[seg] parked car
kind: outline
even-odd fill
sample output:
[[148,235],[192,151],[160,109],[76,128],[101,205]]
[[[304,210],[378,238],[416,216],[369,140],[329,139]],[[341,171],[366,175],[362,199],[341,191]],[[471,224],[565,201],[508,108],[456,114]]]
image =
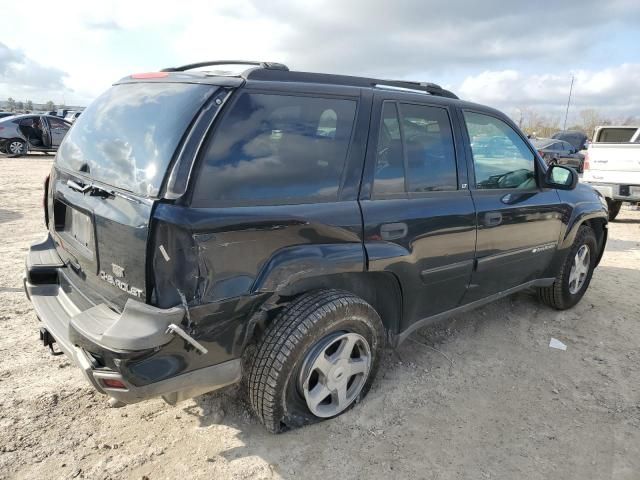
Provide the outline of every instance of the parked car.
[[79,117],[82,112],[80,111],[68,111],[64,118],[67,122],[72,123]]
[[586,150],[588,142],[588,138],[586,134],[582,132],[578,131],[561,131],[552,135],[552,139],[561,140],[567,142],[573,146],[576,151]]
[[[252,66],[237,77],[192,70],[229,62],[209,62],[125,77],[87,107],[63,141],[45,186],[47,239],[29,248],[24,286],[41,322],[42,344],[67,354],[97,390],[119,405],[161,396],[171,404],[245,379],[252,410],[271,433],[338,416],[360,401],[371,387],[386,343],[396,346],[422,326],[533,286],[542,302],[560,310],[572,307],[584,296],[608,238],[606,201],[566,166],[547,167],[517,126],[500,111],[459,100],[454,94],[434,84],[290,71],[282,64],[245,62]],[[489,136],[491,148],[477,147]]]
[[0,119],[15,115],[15,113],[9,112],[0,112]]
[[578,152],[574,146],[565,141],[557,140],[546,138],[536,138],[530,140],[532,144],[548,165],[553,164],[568,165],[574,167],[580,174],[583,170],[584,162],[584,155]]
[[36,151],[48,153],[57,151],[71,124],[59,118],[45,115],[24,114],[26,115],[17,115],[0,120],[0,150],[12,156],[20,156],[32,151]]
[[609,206],[609,219],[614,220],[619,213],[623,202],[640,202],[640,127],[634,126],[600,126],[595,129],[593,140],[588,148],[583,181],[591,185],[605,197]]

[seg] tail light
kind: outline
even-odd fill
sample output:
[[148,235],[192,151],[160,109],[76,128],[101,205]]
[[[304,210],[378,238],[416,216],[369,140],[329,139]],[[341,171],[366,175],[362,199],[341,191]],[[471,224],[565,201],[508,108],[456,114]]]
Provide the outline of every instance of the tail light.
[[49,220],[47,204],[48,191],[49,185],[50,175],[46,175],[44,182],[43,203],[44,214],[45,224],[48,229],[49,226]]
[[108,378],[102,378],[101,381],[104,386],[104,387],[114,389],[124,389],[128,388],[126,386],[121,380]]
[[586,152],[584,156],[583,169],[583,171],[590,169],[589,156],[588,152]]

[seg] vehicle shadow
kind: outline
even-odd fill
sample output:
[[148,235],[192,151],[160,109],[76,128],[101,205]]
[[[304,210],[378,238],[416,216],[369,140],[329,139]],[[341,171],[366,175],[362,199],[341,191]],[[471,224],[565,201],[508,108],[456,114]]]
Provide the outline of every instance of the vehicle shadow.
[[0,285],[0,293],[9,293],[24,292],[24,290],[23,288],[13,287],[1,287]]
[[629,224],[636,224],[640,223],[640,218],[621,218],[619,217],[615,219],[617,220],[612,221],[612,223]]
[[[460,356],[471,352],[452,352],[450,345],[462,331],[471,335],[485,329],[498,329],[516,301],[519,310],[527,310],[538,302],[530,291],[498,301],[490,306],[429,325],[412,334],[398,349],[387,348],[383,351],[380,368],[371,391],[365,400],[343,416],[276,435],[268,433],[253,414],[242,386],[236,386],[194,398],[194,402],[182,409],[183,413],[197,418],[199,428],[220,432],[227,437],[231,430],[233,437],[218,452],[206,459],[214,469],[223,467],[226,474],[232,462],[258,458],[262,469],[254,472],[256,477],[293,479],[306,478],[320,478],[327,467],[327,477],[334,477],[337,464],[348,465],[350,456],[355,455],[369,461],[359,460],[370,465],[365,472],[349,471],[344,478],[426,478],[420,473],[425,466],[415,462],[403,463],[406,456],[397,454],[398,446],[390,441],[402,437],[411,450],[424,443],[425,432],[411,428],[405,433],[406,425],[410,424],[410,412],[440,405],[440,392],[449,381],[458,381],[465,376],[464,368],[458,364]],[[425,422],[421,415],[420,422]]]
[[[637,241],[629,240],[609,239],[606,245],[605,252],[609,251],[618,252],[623,252],[635,249],[640,249],[640,240]],[[640,223],[640,220],[637,222]]]
[[23,214],[20,213],[15,211],[10,210],[0,209],[0,224],[12,221],[17,220],[23,217]]
[[[483,307],[421,328],[397,349],[384,350],[380,368],[368,398],[343,416],[278,435],[269,434],[252,414],[241,386],[198,397],[181,411],[197,418],[199,429],[211,429],[208,436],[225,439],[205,457],[213,474],[232,477],[235,469],[256,478],[395,478],[448,478],[463,471],[475,479],[479,457],[488,458],[505,448],[503,438],[520,438],[519,453],[511,463],[489,461],[480,467],[491,470],[491,478],[513,478],[512,468],[531,476],[541,465],[527,461],[530,455],[540,455],[550,464],[560,464],[568,457],[576,459],[561,472],[572,478],[587,478],[591,467],[599,478],[606,477],[612,453],[591,445],[582,453],[575,450],[575,444],[594,437],[606,445],[611,431],[594,419],[593,412],[601,402],[614,402],[622,381],[619,377],[606,385],[596,379],[584,387],[594,395],[576,395],[572,377],[588,383],[601,367],[592,357],[595,340],[614,341],[602,334],[616,321],[609,304],[622,283],[638,289],[640,278],[636,269],[600,266],[584,299],[574,308],[561,313],[539,303],[533,290],[518,293]],[[566,439],[557,433],[565,430],[549,425],[561,422],[567,412],[584,427]],[[569,340],[570,355],[550,350],[547,343],[552,336]],[[616,312],[633,312],[637,307],[632,298],[621,296],[616,297]],[[628,344],[611,353],[611,360],[628,364]],[[560,438],[542,445],[527,432],[546,430],[545,438]],[[514,405],[527,405],[527,415],[523,415]],[[586,458],[597,458],[597,467]]]

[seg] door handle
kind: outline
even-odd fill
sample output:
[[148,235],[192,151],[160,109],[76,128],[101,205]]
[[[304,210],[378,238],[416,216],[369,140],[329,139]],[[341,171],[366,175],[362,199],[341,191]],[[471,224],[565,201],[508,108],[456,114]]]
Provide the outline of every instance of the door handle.
[[485,226],[489,226],[490,227],[500,225],[502,222],[502,214],[499,212],[489,212],[484,214],[484,222]]
[[381,225],[380,230],[380,235],[383,240],[394,240],[398,239],[403,238],[407,235],[408,231],[408,227],[406,223],[400,222],[402,223],[390,223]]

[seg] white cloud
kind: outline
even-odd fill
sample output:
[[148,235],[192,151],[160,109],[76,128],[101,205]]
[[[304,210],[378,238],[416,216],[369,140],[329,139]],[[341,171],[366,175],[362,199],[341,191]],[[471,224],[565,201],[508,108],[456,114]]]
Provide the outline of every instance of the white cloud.
[[[534,106],[551,114],[565,111],[571,80],[569,74],[526,74],[513,70],[485,71],[477,75],[468,76],[456,90],[460,97],[472,101],[493,106],[500,109],[508,109]],[[571,103],[573,112],[593,108],[608,112],[612,115],[640,115],[640,63],[635,63],[597,70],[580,70],[573,72],[575,79]]]
[[[35,66],[9,76],[0,71],[0,97],[26,95],[23,83],[47,82],[47,72],[58,71],[60,83],[55,87],[41,87],[40,98],[31,99],[86,103],[122,76],[131,73],[204,60],[238,58],[284,62],[294,69],[445,82],[466,77],[458,94],[505,108],[522,103],[555,106],[567,93],[569,68],[585,59],[615,33],[627,36],[614,51],[620,53],[614,63],[639,62],[633,46],[640,17],[640,3],[636,0],[567,0],[551,2],[509,2],[505,0],[466,2],[431,0],[310,0],[306,1],[272,0],[185,0],[171,6],[149,0],[114,0],[110,2],[67,0],[62,6],[47,0],[32,0],[27,13],[20,1],[3,4],[3,18],[13,19],[3,24],[3,40],[13,51],[19,51]],[[637,68],[634,63],[597,71],[578,73],[576,101],[618,108],[640,108],[637,99],[616,103],[623,95],[612,93],[623,88],[638,89],[623,79],[625,75],[637,82]],[[531,70],[554,73],[523,74]]]

